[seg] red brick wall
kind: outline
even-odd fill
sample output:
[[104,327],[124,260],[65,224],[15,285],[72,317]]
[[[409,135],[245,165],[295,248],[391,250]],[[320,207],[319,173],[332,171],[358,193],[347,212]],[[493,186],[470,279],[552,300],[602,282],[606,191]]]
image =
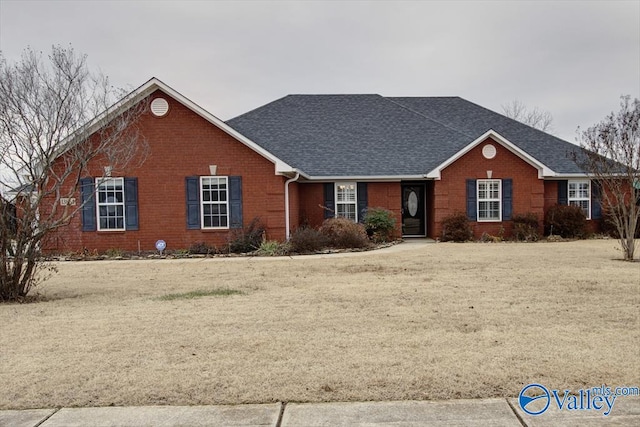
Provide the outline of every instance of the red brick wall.
[[549,208],[558,204],[558,181],[544,181],[544,211],[546,212]]
[[[210,175],[209,165],[217,165],[217,176],[242,176],[243,204],[243,221],[246,226],[254,217],[259,217],[268,226],[268,238],[283,240],[285,231],[284,214],[284,177],[275,175],[275,167],[272,163],[162,92],[156,91],[151,97],[163,96],[169,103],[170,109],[166,116],[159,118],[148,113],[140,119],[140,130],[150,146],[150,153],[143,166],[135,170],[113,171],[112,176],[138,177],[139,230],[118,232],[82,232],[80,215],[76,216],[70,225],[53,236],[47,249],[60,252],[67,251],[120,249],[128,251],[147,251],[154,250],[154,244],[159,239],[166,240],[168,249],[186,249],[194,242],[205,242],[211,245],[221,246],[227,241],[230,230],[187,230],[186,223],[185,176]],[[89,165],[90,175],[101,176],[105,162],[95,161]],[[80,201],[79,192],[76,197]]]
[[[324,211],[321,206],[324,204],[324,192],[322,183],[301,183],[298,185],[299,201],[299,225],[305,225],[313,227],[319,227],[324,220]],[[293,232],[297,227],[292,227]]]
[[[433,206],[433,222],[429,235],[433,238],[441,237],[442,230],[442,220],[448,215],[457,211],[466,213],[466,179],[488,179],[487,171],[492,170],[492,179],[513,179],[513,214],[522,214],[530,212],[537,214],[542,224],[543,212],[545,205],[545,190],[544,181],[538,178],[538,173],[536,169],[495,141],[490,139],[475,147],[455,162],[442,170],[441,179],[434,182],[433,195],[431,202]],[[492,222],[475,222],[471,223],[474,231],[474,237],[479,238],[485,233],[498,236],[503,226],[505,237],[510,235],[512,227],[512,221]],[[492,159],[486,159],[482,154],[482,149],[487,143],[491,143],[497,150],[496,156]]]
[[[558,181],[545,181],[544,186],[544,209],[545,213],[549,208],[558,204]],[[587,228],[588,232],[592,233],[596,233],[600,232],[601,228],[601,220],[587,220]]]
[[[300,225],[304,224],[313,227],[319,227],[324,220],[324,211],[321,206],[324,204],[324,183],[299,183],[300,215]],[[368,207],[382,207],[388,209],[393,212],[396,218],[397,228],[397,234],[400,235],[401,231],[401,188],[399,182],[368,182],[367,187]]]
[[368,207],[382,207],[391,211],[396,219],[396,236],[400,237],[402,233],[402,222],[401,211],[402,201],[401,184],[398,182],[381,182],[377,183],[368,183],[367,189],[368,191]]

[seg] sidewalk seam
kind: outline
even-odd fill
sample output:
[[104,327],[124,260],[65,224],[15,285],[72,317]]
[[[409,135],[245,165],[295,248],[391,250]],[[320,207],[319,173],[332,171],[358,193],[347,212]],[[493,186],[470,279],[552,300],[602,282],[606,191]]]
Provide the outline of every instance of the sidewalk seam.
[[44,424],[45,422],[62,409],[60,406],[59,408],[55,408],[55,410],[50,414],[34,426],[34,427],[38,427]]
[[281,405],[277,421],[276,422],[275,427],[281,427],[281,424],[283,419],[285,408],[287,404],[287,402],[280,402]]
[[528,427],[528,426],[521,416],[518,413],[511,403],[508,398],[505,398],[505,399],[507,403],[518,420],[523,427]]

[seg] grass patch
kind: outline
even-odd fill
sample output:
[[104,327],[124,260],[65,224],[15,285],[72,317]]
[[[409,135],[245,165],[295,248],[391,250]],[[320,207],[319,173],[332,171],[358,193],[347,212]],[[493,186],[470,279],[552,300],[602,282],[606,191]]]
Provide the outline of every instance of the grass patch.
[[[302,257],[185,259],[169,261],[117,261],[118,281],[105,272],[106,262],[56,263],[59,272],[38,289],[46,304],[0,304],[0,409],[112,406],[240,404],[244,403],[348,401],[429,400],[517,397],[524,385],[534,382],[559,390],[574,390],[605,384],[617,386],[640,384],[640,315],[640,264],[611,261],[620,256],[615,240],[585,240],[560,243],[518,243],[483,245],[477,243],[401,244],[387,250]],[[243,292],[241,297],[223,297]]]
[[203,297],[220,296],[224,296],[237,295],[244,294],[244,292],[238,290],[225,288],[220,289],[206,290],[197,290],[188,292],[168,294],[157,298],[157,300],[163,301],[182,300],[187,300],[199,298]]

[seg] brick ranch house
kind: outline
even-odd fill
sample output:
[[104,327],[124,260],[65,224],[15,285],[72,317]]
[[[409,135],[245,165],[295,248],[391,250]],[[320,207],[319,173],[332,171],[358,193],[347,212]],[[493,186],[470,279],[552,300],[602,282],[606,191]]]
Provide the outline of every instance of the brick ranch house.
[[601,214],[595,186],[568,155],[579,147],[457,97],[385,97],[378,95],[291,95],[224,122],[154,77],[129,95],[135,103],[147,99],[151,107],[136,123],[150,148],[149,156],[141,166],[127,170],[109,170],[109,165],[93,161],[78,184],[77,201],[85,204],[68,226],[56,231],[46,248],[50,252],[112,249],[153,251],[156,240],[165,239],[168,249],[185,249],[198,242],[219,246],[225,244],[234,230],[247,225],[256,217],[266,226],[268,238],[282,241],[301,225],[319,226],[326,217],[337,215],[360,221],[368,207],[383,207],[392,211],[398,220],[398,235],[438,238],[442,232],[442,219],[457,211],[466,212],[477,237],[485,233],[510,235],[513,214],[534,213],[542,220],[547,209],[557,203],[580,205],[595,229]]

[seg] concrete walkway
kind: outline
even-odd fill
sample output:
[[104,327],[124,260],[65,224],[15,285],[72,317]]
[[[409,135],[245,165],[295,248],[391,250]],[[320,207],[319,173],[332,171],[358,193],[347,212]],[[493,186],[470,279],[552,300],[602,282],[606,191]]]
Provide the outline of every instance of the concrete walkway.
[[382,426],[479,426],[486,427],[509,426],[541,427],[552,426],[640,426],[640,398],[619,397],[611,414],[605,417],[598,411],[560,411],[551,409],[538,416],[525,415],[518,405],[517,399],[491,399],[431,401],[304,403],[209,406],[162,406],[128,407],[74,408],[0,411],[0,427],[132,427],[143,426],[164,427],[187,426],[272,426],[276,427],[349,426],[373,427]]

